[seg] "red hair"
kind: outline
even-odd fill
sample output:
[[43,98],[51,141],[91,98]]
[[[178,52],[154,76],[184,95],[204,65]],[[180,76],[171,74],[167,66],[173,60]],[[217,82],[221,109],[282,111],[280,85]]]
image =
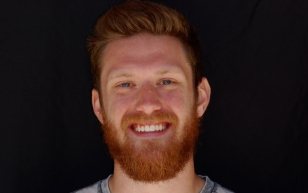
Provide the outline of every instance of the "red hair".
[[201,79],[200,73],[201,71],[198,66],[199,54],[199,44],[192,28],[182,14],[173,9],[160,4],[148,1],[134,0],[128,0],[123,3],[113,7],[98,19],[92,35],[88,39],[88,49],[90,54],[91,64],[91,69],[93,76],[94,88],[98,89],[99,85],[101,69],[100,59],[102,58],[103,51],[108,43],[114,40],[131,36],[141,33],[148,33],[156,35],[169,35],[175,37],[181,41],[186,51],[188,59],[192,67],[195,85],[196,87]]

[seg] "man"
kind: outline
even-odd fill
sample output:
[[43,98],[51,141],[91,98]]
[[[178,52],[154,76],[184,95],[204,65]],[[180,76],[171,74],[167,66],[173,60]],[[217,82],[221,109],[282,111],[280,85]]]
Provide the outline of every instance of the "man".
[[168,193],[172,192],[181,193],[226,193],[230,192],[212,181],[208,177],[196,175],[194,168],[194,153],[196,141],[198,137],[198,124],[200,118],[206,110],[210,97],[210,87],[206,78],[200,75],[200,66],[198,59],[198,45],[192,29],[183,16],[176,11],[156,3],[146,1],[130,0],[112,8],[97,21],[93,35],[89,39],[89,47],[94,78],[94,88],[92,92],[92,103],[94,112],[102,125],[105,139],[114,162],[114,173],[106,179],[76,192],[81,193]]

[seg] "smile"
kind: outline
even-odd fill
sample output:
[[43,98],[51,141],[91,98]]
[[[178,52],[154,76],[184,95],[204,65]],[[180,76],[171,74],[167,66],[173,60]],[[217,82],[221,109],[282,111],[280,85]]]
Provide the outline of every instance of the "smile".
[[141,124],[143,125],[138,124],[134,125],[133,128],[134,131],[139,133],[143,133],[158,132],[164,131],[168,126],[170,124],[164,123],[161,123],[157,124]]

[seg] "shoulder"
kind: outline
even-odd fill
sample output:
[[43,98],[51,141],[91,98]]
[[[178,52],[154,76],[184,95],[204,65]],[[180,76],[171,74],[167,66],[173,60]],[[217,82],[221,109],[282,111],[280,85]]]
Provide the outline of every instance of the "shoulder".
[[218,184],[215,185],[217,186],[213,189],[213,193],[235,193],[223,187]]
[[209,177],[205,176],[199,176],[205,180],[205,185],[200,192],[201,193],[235,193],[232,191],[228,190],[228,189],[223,187],[219,184],[211,180]]
[[110,193],[108,186],[108,181],[110,177],[109,175],[109,177],[103,180],[101,180],[91,185],[76,191],[72,192],[73,193]]

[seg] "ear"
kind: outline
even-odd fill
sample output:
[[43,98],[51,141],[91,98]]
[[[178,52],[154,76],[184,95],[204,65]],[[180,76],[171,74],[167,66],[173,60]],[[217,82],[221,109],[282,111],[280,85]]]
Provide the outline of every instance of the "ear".
[[200,117],[203,115],[209,103],[211,90],[210,86],[206,78],[204,76],[198,86],[197,91],[198,96],[197,97],[197,116]]
[[99,94],[97,90],[96,89],[92,89],[92,107],[95,114],[97,118],[100,122],[102,124],[104,124],[103,117],[103,111],[100,100]]

